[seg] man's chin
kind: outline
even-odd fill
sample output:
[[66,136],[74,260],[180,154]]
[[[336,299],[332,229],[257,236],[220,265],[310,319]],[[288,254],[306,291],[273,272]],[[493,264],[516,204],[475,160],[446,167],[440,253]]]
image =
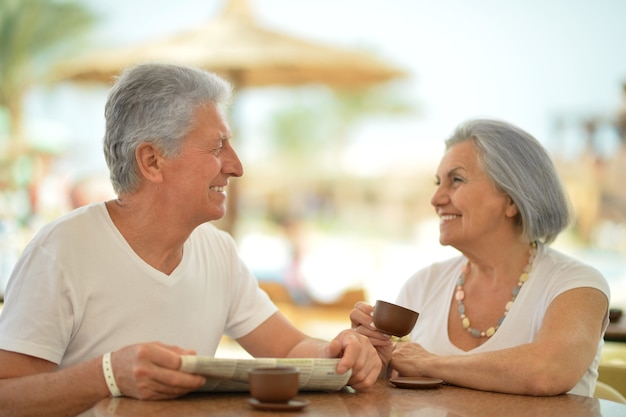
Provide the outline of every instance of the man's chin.
[[226,214],[226,209],[225,207],[221,210],[211,210],[207,217],[206,222],[218,222],[224,219],[224,218]]

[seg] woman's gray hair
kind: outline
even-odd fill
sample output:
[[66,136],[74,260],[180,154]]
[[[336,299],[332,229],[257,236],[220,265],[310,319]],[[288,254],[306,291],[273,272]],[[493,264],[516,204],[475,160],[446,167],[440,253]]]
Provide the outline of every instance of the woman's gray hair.
[[176,156],[180,151],[183,138],[192,130],[194,121],[194,112],[197,107],[211,102],[220,107],[228,104],[232,96],[232,87],[227,81],[212,73],[195,68],[167,64],[151,63],[136,66],[125,70],[117,80],[109,94],[105,109],[106,126],[103,146],[106,162],[109,168],[112,185],[117,194],[136,191],[141,179],[135,157],[135,151],[141,142],[151,142],[163,151],[166,157]]
[[544,147],[532,135],[509,123],[490,119],[477,119],[468,121],[458,126],[451,137],[445,141],[446,149],[468,140],[472,141],[477,148],[482,165],[487,175],[497,187],[509,196],[517,206],[519,212],[518,221],[523,237],[529,241],[542,241],[550,244],[569,225],[571,218],[571,210],[569,200],[554,164]]

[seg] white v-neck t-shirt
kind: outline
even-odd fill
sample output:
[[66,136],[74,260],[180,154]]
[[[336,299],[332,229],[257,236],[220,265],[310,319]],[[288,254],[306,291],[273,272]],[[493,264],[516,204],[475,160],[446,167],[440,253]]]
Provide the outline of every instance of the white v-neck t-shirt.
[[5,304],[0,315],[0,348],[42,358],[58,364],[64,368],[131,344],[156,341],[196,350],[199,355],[214,355],[223,333],[236,339],[246,335],[277,311],[276,307],[258,286],[257,281],[239,257],[234,241],[228,234],[207,223],[196,228],[185,243],[181,262],[169,276],[147,264],[135,253],[112,222],[104,203],[96,203],[75,210],[43,228],[25,249],[8,283]]
[[[568,290],[581,287],[589,287],[598,289],[610,299],[610,290],[607,282],[600,272],[543,244],[539,244],[537,254],[528,280],[521,289],[511,309],[502,324],[494,335],[477,348],[465,351],[457,347],[450,341],[447,330],[451,299],[462,267],[467,260],[461,256],[433,264],[419,271],[404,284],[397,298],[397,303],[420,313],[417,323],[410,336],[412,342],[416,342],[429,352],[439,355],[462,355],[493,351],[513,347],[532,342],[541,328],[545,313],[552,301],[559,295]],[[597,369],[603,344],[601,340],[594,360],[583,377],[569,393],[592,396],[597,378]],[[608,312],[602,327],[605,329],[608,324]]]

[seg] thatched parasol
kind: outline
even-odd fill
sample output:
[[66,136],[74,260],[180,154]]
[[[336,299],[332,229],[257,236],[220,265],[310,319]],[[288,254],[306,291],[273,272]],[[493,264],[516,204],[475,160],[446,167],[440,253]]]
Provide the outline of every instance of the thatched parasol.
[[[126,67],[145,62],[165,62],[197,66],[217,73],[232,82],[236,89],[267,86],[291,86],[315,83],[337,88],[358,88],[406,76],[404,72],[364,52],[322,45],[263,28],[255,22],[246,0],[228,0],[221,15],[201,26],[172,35],[129,46],[95,52],[64,62],[56,68],[53,78],[59,81],[113,83],[115,77]],[[225,218],[220,221],[220,226],[231,232],[237,215],[237,194],[234,180],[229,187],[229,207]]]
[[144,62],[158,61],[197,66],[216,72],[233,82],[237,88],[256,87],[274,85],[288,86],[315,83],[345,88],[366,86],[404,76],[404,72],[364,52],[322,45],[263,28],[255,22],[246,0],[229,0],[220,16],[201,26],[166,37],[156,39],[125,47],[99,51],[65,62],[57,67],[54,78],[80,82],[100,82],[111,83],[116,75],[125,67]]

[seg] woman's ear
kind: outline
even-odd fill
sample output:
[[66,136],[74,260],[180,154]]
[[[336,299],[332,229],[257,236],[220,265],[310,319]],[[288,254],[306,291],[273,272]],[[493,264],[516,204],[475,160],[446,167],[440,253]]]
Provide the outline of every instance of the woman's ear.
[[163,180],[162,169],[163,165],[162,163],[163,159],[161,151],[153,143],[147,142],[142,142],[136,149],[135,156],[140,172],[145,179],[154,183],[161,183]]

